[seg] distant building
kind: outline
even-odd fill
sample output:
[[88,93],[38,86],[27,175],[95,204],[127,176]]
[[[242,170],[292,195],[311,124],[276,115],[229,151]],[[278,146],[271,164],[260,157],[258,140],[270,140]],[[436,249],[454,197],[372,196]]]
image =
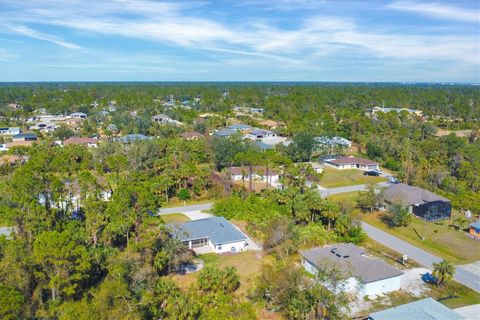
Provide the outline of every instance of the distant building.
[[351,141],[346,139],[342,137],[335,136],[331,137],[326,136],[322,136],[320,137],[315,137],[314,139],[317,144],[321,147],[342,147],[344,148],[351,147],[352,143]]
[[70,116],[72,118],[85,119],[87,118],[87,114],[82,112],[73,112],[75,113],[71,113]]
[[252,128],[251,126],[244,124],[234,124],[227,127],[228,129],[238,131],[242,131],[251,130]]
[[216,130],[213,134],[213,136],[218,137],[229,137],[237,133],[235,132],[237,131],[227,128],[221,128],[223,129]]
[[324,163],[337,169],[359,169],[364,171],[375,170],[379,170],[379,165],[377,162],[367,159],[359,157],[349,156],[344,156],[339,158],[334,159],[330,159],[324,160]]
[[436,221],[451,218],[451,201],[422,188],[411,186],[401,183],[391,185],[384,191],[384,199],[387,204],[394,205],[400,205],[408,208],[409,212],[412,213],[421,218],[428,221]]
[[418,116],[423,116],[423,112],[421,110],[417,110],[405,108],[400,108],[382,107],[374,107],[372,110],[372,114],[375,114],[379,112],[385,113],[394,112],[399,113],[403,111],[405,111],[409,113],[410,114],[414,114]]
[[469,225],[469,233],[473,238],[480,239],[480,221],[476,221],[478,222],[474,222]]
[[37,140],[37,136],[33,133],[21,133],[12,136],[12,141],[16,142],[17,141],[35,141]]
[[70,137],[63,142],[64,145],[80,145],[85,146],[90,148],[94,148],[98,147],[98,140],[94,138],[74,137]]
[[275,137],[278,135],[274,132],[269,130],[261,129],[255,129],[246,134],[245,137],[255,141],[256,140],[260,140],[266,138],[270,138]]
[[0,135],[16,135],[21,133],[21,129],[18,127],[0,127]]
[[187,140],[197,140],[201,138],[204,138],[204,135],[198,132],[194,131],[190,132],[185,132],[179,135],[184,139]]
[[152,138],[141,134],[129,134],[120,138],[119,139],[122,143],[126,144],[137,141],[149,140]]
[[383,261],[368,254],[364,249],[349,243],[342,244],[340,243],[332,245],[301,251],[302,261],[303,266],[306,271],[312,274],[316,274],[320,270],[328,266],[333,266],[343,273],[351,276],[341,285],[344,291],[357,294],[360,296],[369,296],[380,295],[401,289],[401,280],[403,273],[399,270]]
[[391,308],[369,314],[369,320],[460,320],[465,319],[464,317],[440,303],[430,297],[423,299]]
[[249,112],[255,114],[262,114],[264,113],[264,109],[262,108],[255,108],[251,107],[250,109],[249,107]]
[[163,114],[159,114],[157,115],[156,115],[151,118],[152,122],[165,125],[166,124],[176,125],[177,126],[182,125],[182,123],[169,117],[168,115]]
[[[277,170],[271,169],[267,171],[266,167],[262,166],[254,166],[252,172],[252,180],[256,182],[268,182],[269,185],[276,187],[280,187],[279,179],[281,174]],[[231,181],[236,181],[249,180],[249,167],[230,167],[229,169],[231,176]]]
[[222,217],[212,217],[210,218],[190,221],[182,223],[176,223],[168,224],[168,226],[172,228],[172,232],[176,238],[183,242],[190,249],[201,249],[207,247],[218,254],[225,253],[234,253],[246,250],[247,248],[247,236],[238,229],[232,225],[229,221]]

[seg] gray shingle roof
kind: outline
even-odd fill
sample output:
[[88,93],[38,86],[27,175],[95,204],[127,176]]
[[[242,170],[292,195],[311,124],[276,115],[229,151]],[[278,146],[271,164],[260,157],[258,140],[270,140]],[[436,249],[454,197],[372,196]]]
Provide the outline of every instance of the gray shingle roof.
[[227,137],[235,134],[236,132],[234,130],[227,128],[223,128],[221,129],[220,129],[215,132],[214,133],[215,136],[222,137]]
[[406,304],[370,314],[370,318],[374,320],[459,320],[464,318],[452,310],[438,302],[430,297]]
[[173,233],[182,241],[194,240],[196,239],[209,238],[213,244],[221,244],[242,241],[246,240],[247,238],[242,232],[237,229],[228,221],[222,217],[213,217],[205,219],[191,221],[179,224],[180,223],[173,223],[166,225],[173,229]]
[[445,198],[435,194],[427,190],[417,187],[411,186],[401,183],[391,185],[385,190],[384,197],[385,200],[390,203],[399,204],[407,206],[413,205],[417,205],[434,201],[451,202]]
[[367,254],[364,249],[349,243],[344,244],[339,244],[331,245],[320,248],[314,248],[309,250],[301,251],[301,255],[312,264],[319,268],[326,264],[333,264],[341,271],[352,275],[361,279],[363,283],[367,283],[399,276],[403,274],[401,271],[381,260]]

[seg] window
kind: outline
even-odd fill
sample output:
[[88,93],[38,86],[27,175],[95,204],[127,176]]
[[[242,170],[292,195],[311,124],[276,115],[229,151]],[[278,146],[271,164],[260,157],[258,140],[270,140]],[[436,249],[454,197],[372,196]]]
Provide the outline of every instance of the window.
[[221,245],[217,245],[217,250],[220,250],[218,251],[222,250],[222,245],[220,244]]

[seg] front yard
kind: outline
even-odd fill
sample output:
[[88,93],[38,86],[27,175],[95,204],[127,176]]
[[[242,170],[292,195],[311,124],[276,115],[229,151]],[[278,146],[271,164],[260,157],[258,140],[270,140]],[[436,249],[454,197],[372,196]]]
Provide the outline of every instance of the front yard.
[[377,183],[381,182],[386,181],[383,177],[367,176],[363,174],[363,171],[354,169],[350,169],[340,170],[326,166],[325,165],[324,171],[319,183],[322,187],[329,188],[334,188],[353,185],[367,184],[372,183]]
[[170,214],[166,214],[162,215],[161,216],[165,223],[173,223],[190,221],[190,219],[185,215],[181,213],[174,213]]
[[[437,223],[424,221],[418,218],[414,217],[410,226],[406,227],[390,228],[381,220],[382,213],[363,214],[362,218],[365,222],[370,224],[412,244],[432,253],[444,259],[446,259],[456,264],[465,264],[480,260],[480,241],[469,238],[465,231],[459,231],[449,226],[452,224],[452,220],[445,220]],[[422,236],[426,240],[420,240]]]

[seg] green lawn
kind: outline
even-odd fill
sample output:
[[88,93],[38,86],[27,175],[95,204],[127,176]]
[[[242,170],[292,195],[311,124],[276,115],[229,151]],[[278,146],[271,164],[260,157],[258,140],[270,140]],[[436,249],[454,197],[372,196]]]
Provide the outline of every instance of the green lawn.
[[185,215],[181,213],[173,213],[171,214],[161,215],[162,219],[166,222],[164,223],[184,222],[189,221],[191,220]]
[[[409,227],[390,228],[385,223],[381,221],[381,213],[363,214],[362,219],[366,222],[391,234],[442,258],[446,259],[456,264],[463,264],[470,263],[474,261],[480,260],[480,243],[468,237],[465,231],[458,231],[449,227],[451,220],[445,220],[439,223],[427,222],[415,217]],[[426,237],[421,241],[420,236]]]
[[212,199],[194,200],[194,199],[183,201],[182,201],[175,198],[171,200],[170,200],[168,204],[163,205],[162,208],[169,208],[173,207],[194,205],[201,204],[209,203],[214,201],[216,199]]
[[[262,257],[259,252],[249,251],[245,251],[234,254],[230,254],[218,255],[214,253],[202,255],[197,257],[205,262],[205,266],[216,266],[222,269],[228,266],[236,267],[239,275],[241,284],[239,290],[239,294],[246,295],[251,288],[253,288],[255,277],[260,271]],[[195,282],[197,277],[198,273],[191,273],[193,274],[181,275],[175,275],[171,277],[182,287],[187,287]]]
[[361,170],[351,169],[340,170],[333,168],[328,167],[324,167],[324,172],[318,184],[326,188],[333,188],[345,186],[354,185],[374,183],[385,181],[385,179],[381,177],[365,176]]
[[339,204],[344,203],[348,203],[354,205],[356,204],[356,201],[359,195],[359,191],[354,191],[352,192],[351,192],[336,194],[328,196],[328,200],[330,200],[334,202]]

